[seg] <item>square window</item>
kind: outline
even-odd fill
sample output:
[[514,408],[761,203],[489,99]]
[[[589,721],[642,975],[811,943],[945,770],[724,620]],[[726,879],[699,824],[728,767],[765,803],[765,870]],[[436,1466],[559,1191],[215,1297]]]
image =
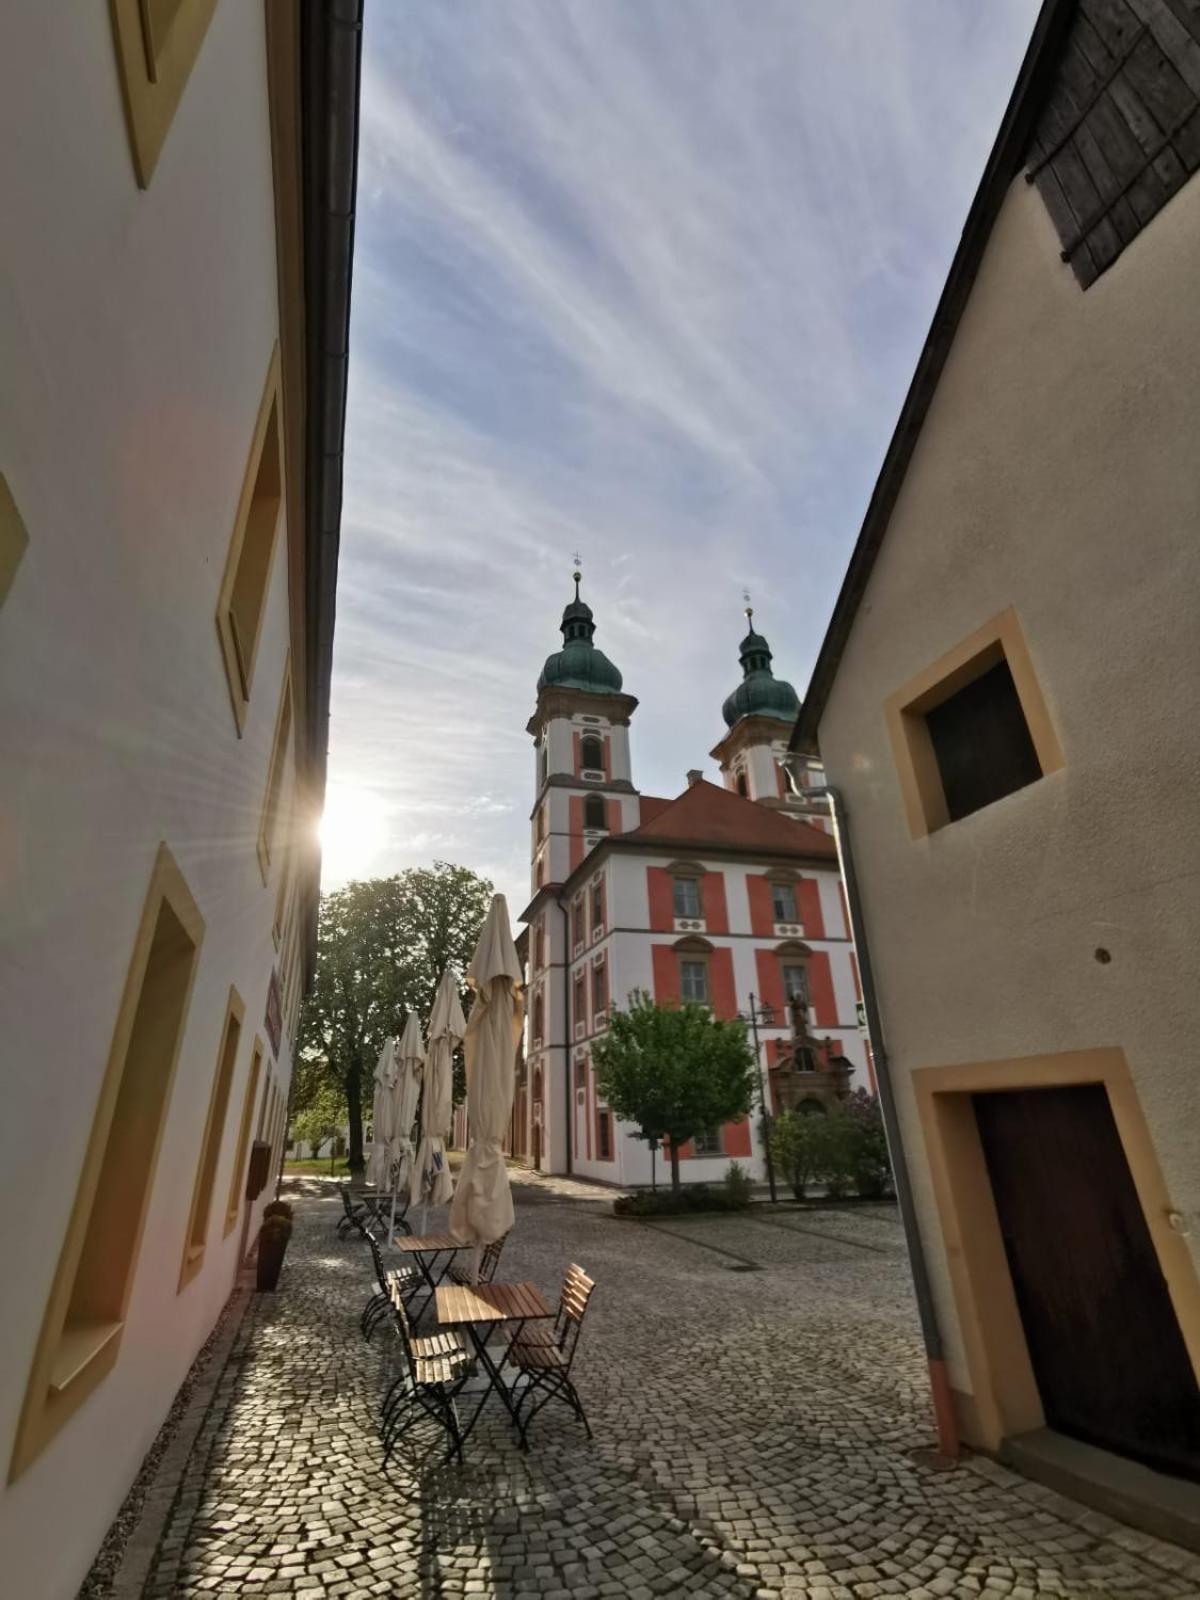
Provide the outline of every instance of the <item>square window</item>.
[[699,918],[701,914],[700,889],[698,880],[692,877],[676,877],[673,881],[674,916],[684,918]]
[[795,889],[791,883],[772,883],[772,892],[773,914],[775,922],[793,924],[797,922]]
[[721,1135],[720,1129],[709,1129],[695,1136],[693,1140],[693,1149],[696,1156],[718,1156],[723,1154]]
[[1008,608],[922,672],[886,701],[885,711],[910,833],[917,839],[987,807],[1064,766],[1064,755],[1048,712],[1015,610]]
[[605,1109],[598,1112],[597,1130],[598,1134],[598,1159],[608,1161],[612,1160],[612,1134],[611,1113]]
[[797,1003],[805,1009],[809,1005],[807,972],[803,963],[788,963],[783,966],[783,983],[786,1000],[789,1008]]
[[703,960],[685,959],[680,962],[680,992],[683,1000],[707,1004],[709,999],[707,975],[707,965]]

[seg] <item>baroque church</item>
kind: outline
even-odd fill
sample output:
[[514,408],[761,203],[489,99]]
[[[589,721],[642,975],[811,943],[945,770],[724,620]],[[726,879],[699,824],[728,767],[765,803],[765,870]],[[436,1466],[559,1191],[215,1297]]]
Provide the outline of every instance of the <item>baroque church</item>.
[[[873,1072],[858,1024],[859,979],[834,841],[824,820],[792,794],[780,764],[800,707],[794,687],[773,674],[768,641],[751,626],[740,647],[742,678],[722,707],[725,732],[712,750],[721,782],[690,770],[682,793],[670,799],[640,792],[631,763],[630,725],[639,701],[625,691],[621,672],[595,644],[596,624],[575,572],[575,594],[561,617],[562,648],[548,657],[538,680],[536,708],[527,728],[534,742],[534,800],[531,818],[531,901],[522,915],[521,947],[529,978],[526,1036],[513,1120],[511,1148],[539,1169],[631,1186],[651,1182],[651,1153],[632,1127],[618,1122],[597,1091],[591,1049],[611,1011],[640,990],[662,1004],[701,1001],[724,1019],[759,1010],[760,1066],[773,1109],[826,1110],[858,1086],[874,1090]],[[760,1179],[764,1166],[758,1114],[711,1130],[680,1150],[684,1181],[718,1181],[734,1158]]]

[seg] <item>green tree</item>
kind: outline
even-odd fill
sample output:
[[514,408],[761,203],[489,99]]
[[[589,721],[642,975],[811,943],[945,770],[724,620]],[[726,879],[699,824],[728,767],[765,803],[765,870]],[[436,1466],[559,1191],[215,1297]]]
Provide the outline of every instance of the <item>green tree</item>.
[[297,1092],[293,1100],[294,1117],[314,1105],[323,1082],[337,1089],[349,1129],[348,1165],[353,1172],[363,1170],[363,1102],[371,1094],[371,1075],[386,1037],[398,1035],[409,1009],[427,1023],[439,977],[447,963],[462,971],[471,956],[490,903],[493,886],[466,868],[436,861],[432,868],[411,869],[389,878],[357,881],[322,896],[319,909],[316,971],[300,1025]]
[[321,1144],[337,1134],[346,1116],[344,1097],[330,1077],[323,1061],[313,1061],[307,1075],[297,1070],[296,1092],[293,1096],[290,1133],[292,1138],[306,1142],[312,1147],[311,1154],[315,1156]]
[[598,1089],[618,1117],[636,1124],[644,1137],[668,1137],[673,1189],[680,1190],[679,1147],[695,1135],[746,1115],[752,1106],[755,1061],[742,1023],[717,1019],[706,1007],[689,1001],[677,1006],[659,1006],[643,994],[635,994],[628,1009],[614,1009],[606,1032],[593,1046]]

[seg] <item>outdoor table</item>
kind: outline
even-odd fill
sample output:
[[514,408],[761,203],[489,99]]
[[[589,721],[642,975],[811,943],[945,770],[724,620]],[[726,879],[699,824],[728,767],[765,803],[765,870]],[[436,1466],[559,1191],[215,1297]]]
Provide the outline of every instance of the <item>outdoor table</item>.
[[[428,1291],[418,1311],[410,1313],[414,1324],[433,1299],[439,1284],[451,1265],[455,1252],[476,1248],[472,1243],[462,1241],[449,1234],[439,1235],[397,1235],[392,1242],[392,1247],[400,1253],[413,1256]],[[435,1277],[434,1272],[439,1256],[446,1257]]]
[[[465,1328],[487,1380],[478,1404],[462,1434],[464,1443],[476,1423],[490,1392],[496,1391],[513,1421],[515,1412],[511,1395],[500,1372],[509,1350],[527,1321],[552,1318],[555,1313],[532,1282],[518,1282],[468,1286],[443,1284],[435,1289],[436,1316],[440,1328]],[[499,1363],[493,1360],[488,1350],[488,1338],[494,1326],[516,1323]]]

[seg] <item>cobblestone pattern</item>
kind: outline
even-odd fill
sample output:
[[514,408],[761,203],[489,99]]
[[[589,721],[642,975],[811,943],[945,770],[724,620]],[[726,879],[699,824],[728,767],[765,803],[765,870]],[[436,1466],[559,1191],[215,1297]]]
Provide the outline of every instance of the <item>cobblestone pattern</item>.
[[577,1371],[596,1437],[590,1445],[564,1406],[550,1406],[533,1425],[530,1456],[521,1456],[496,1406],[470,1439],[465,1469],[446,1468],[414,1448],[382,1472],[375,1420],[394,1357],[385,1328],[367,1345],[356,1324],[370,1281],[366,1246],[334,1235],[340,1204],[307,1181],[279,1294],[256,1297],[196,1448],[147,1591],[150,1596],[543,1596],[555,1600],[671,1596],[868,1600],[877,1596],[1133,1597],[1149,1600],[1200,1596],[1200,1562],[980,1460],[941,1472],[920,1461],[933,1436],[898,1224],[889,1208],[674,1220],[668,1228],[612,1219],[608,1199],[539,1182],[517,1185],[518,1221],[500,1276],[533,1278],[552,1294],[567,1263],[578,1260],[597,1280]]

